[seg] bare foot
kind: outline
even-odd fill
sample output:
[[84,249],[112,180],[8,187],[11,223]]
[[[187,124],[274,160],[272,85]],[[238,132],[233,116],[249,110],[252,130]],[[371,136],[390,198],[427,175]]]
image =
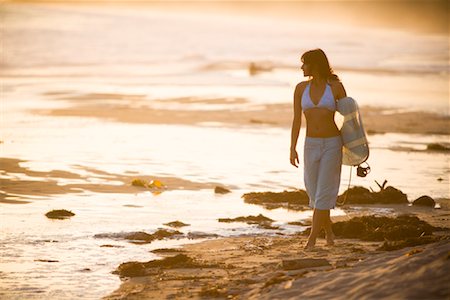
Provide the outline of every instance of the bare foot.
[[304,248],[304,250],[312,250],[315,246],[315,241],[308,241]]
[[329,234],[331,235],[327,235],[326,242],[327,240],[327,246],[333,246],[335,245],[334,241],[335,235],[333,234]]

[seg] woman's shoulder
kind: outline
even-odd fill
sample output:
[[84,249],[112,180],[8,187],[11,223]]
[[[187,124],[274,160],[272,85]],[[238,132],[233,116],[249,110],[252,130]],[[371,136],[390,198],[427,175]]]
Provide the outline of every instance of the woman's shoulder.
[[303,82],[299,82],[296,86],[296,90],[304,90],[307,85],[308,85],[310,81],[301,81]]

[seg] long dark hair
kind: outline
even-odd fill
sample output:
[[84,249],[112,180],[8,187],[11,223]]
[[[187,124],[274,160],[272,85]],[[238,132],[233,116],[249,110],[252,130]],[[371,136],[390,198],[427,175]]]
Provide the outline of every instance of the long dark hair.
[[326,55],[323,50],[319,49],[315,49],[305,52],[301,57],[301,61],[317,71],[320,77],[324,78],[328,81],[339,81],[339,77],[335,74],[330,66],[329,62]]

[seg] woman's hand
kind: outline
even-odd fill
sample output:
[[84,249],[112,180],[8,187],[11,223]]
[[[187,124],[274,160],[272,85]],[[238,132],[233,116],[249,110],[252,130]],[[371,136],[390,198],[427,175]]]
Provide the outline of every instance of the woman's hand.
[[297,151],[295,149],[291,149],[290,152],[290,163],[297,168],[298,168],[299,161]]

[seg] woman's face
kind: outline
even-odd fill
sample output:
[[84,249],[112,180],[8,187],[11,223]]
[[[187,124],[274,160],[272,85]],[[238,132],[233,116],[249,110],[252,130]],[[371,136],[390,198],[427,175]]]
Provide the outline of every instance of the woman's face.
[[303,63],[301,67],[302,71],[303,69],[304,76],[311,76],[311,69],[310,65],[309,65],[305,63]]

